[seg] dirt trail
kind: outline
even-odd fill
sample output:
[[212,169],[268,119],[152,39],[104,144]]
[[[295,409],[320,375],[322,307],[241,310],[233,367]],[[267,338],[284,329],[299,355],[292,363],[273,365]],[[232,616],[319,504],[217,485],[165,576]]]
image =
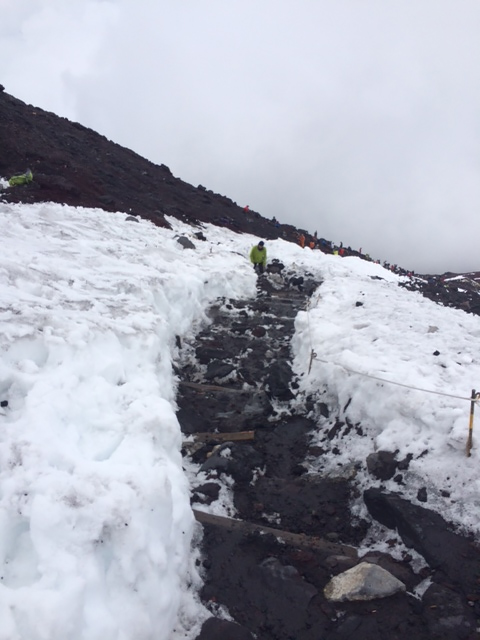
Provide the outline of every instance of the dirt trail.
[[[353,489],[347,477],[328,478],[308,473],[303,461],[316,451],[309,449],[309,433],[317,427],[306,415],[306,408],[314,399],[296,397],[297,385],[290,366],[290,342],[294,329],[294,319],[319,284],[303,276],[276,273],[259,277],[257,298],[240,302],[222,300],[209,312],[213,323],[198,335],[194,353],[189,349],[180,371],[179,418],[183,433],[193,441],[183,451],[199,468],[201,483],[194,487],[191,506],[200,511],[222,498],[228,486],[233,494],[234,521],[197,514],[203,525],[203,601],[209,606],[226,605],[235,623],[212,618],[204,626],[198,640],[232,639],[289,640],[348,639],[361,640],[455,638],[476,638],[473,606],[440,575],[439,584],[422,600],[411,593],[426,578],[436,578],[430,569],[417,576],[407,562],[398,562],[386,554],[372,553],[367,559],[382,566],[406,584],[407,593],[368,602],[329,603],[322,592],[331,577],[359,563],[356,550],[371,523],[352,521],[350,502]],[[254,436],[242,434],[240,440],[229,440],[227,435],[254,431]],[[205,435],[219,433],[218,442]],[[197,442],[193,437],[197,432],[202,434]]]

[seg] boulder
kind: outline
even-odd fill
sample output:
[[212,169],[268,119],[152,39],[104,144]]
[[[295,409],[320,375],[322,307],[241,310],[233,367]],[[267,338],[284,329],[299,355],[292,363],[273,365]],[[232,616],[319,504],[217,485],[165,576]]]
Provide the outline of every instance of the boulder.
[[451,582],[458,584],[464,593],[476,592],[478,588],[477,578],[480,573],[480,551],[466,538],[455,532],[440,514],[414,504],[394,493],[383,492],[379,489],[371,488],[364,491],[364,501],[372,517],[385,526],[398,532],[407,547],[412,547],[423,556],[432,569],[440,570],[448,577]]
[[377,565],[365,562],[362,562],[356,566],[334,577],[326,586],[324,590],[324,595],[328,600],[337,602],[350,601],[365,601],[392,596],[397,593],[406,590],[404,583],[399,580],[386,570]]

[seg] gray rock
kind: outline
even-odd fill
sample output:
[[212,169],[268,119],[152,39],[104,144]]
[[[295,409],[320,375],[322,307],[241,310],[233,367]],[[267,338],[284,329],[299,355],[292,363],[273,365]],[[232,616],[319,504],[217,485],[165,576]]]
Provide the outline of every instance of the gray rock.
[[186,237],[185,236],[181,236],[177,238],[177,242],[185,249],[194,249],[196,248],[194,244]]
[[399,580],[387,571],[377,565],[371,564],[366,562],[362,562],[356,566],[334,577],[326,586],[324,590],[325,597],[329,600],[338,602],[347,601],[355,601],[360,600],[364,601],[387,597],[406,590],[404,583]]

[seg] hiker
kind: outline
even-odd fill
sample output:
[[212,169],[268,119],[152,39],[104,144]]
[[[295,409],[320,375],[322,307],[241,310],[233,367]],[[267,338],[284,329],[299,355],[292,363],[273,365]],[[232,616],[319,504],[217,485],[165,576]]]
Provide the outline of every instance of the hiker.
[[298,240],[301,247],[304,248],[305,246],[305,236],[304,234],[300,234],[298,237]]
[[266,266],[267,257],[267,253],[264,241],[259,241],[259,243],[253,246],[250,252],[250,260],[252,263],[256,272],[259,274],[263,274]]
[[31,170],[27,169],[24,174],[16,175],[12,176],[8,181],[10,186],[17,186],[24,185],[30,183],[33,179],[33,175]]

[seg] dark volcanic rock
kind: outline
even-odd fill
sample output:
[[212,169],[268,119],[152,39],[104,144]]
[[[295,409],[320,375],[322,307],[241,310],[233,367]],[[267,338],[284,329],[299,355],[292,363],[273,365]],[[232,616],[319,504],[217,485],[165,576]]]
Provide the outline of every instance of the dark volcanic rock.
[[277,399],[283,401],[288,401],[294,398],[292,391],[290,389],[290,384],[293,374],[290,366],[287,362],[279,361],[271,365],[268,369],[268,374],[266,378],[266,384],[272,396]]
[[378,489],[372,488],[364,492],[365,503],[372,516],[381,523],[389,528],[397,530],[406,545],[413,548],[425,558],[431,568],[442,571],[448,580],[458,585],[465,594],[478,591],[480,574],[480,550],[467,539],[454,532],[442,516],[430,510],[413,504],[395,494],[384,493]]
[[263,461],[262,456],[251,446],[247,444],[242,444],[231,442],[223,445],[212,455],[208,459],[201,467],[202,471],[216,470],[219,474],[225,473],[231,476],[238,482],[251,482],[253,475],[253,470],[261,465]]
[[396,454],[388,451],[378,451],[371,454],[367,457],[367,467],[370,474],[383,481],[390,479],[395,475],[397,467],[397,463],[395,459]]
[[225,377],[231,373],[235,369],[234,365],[217,360],[210,362],[207,368],[205,375],[205,379],[210,381],[216,378],[221,378]]

